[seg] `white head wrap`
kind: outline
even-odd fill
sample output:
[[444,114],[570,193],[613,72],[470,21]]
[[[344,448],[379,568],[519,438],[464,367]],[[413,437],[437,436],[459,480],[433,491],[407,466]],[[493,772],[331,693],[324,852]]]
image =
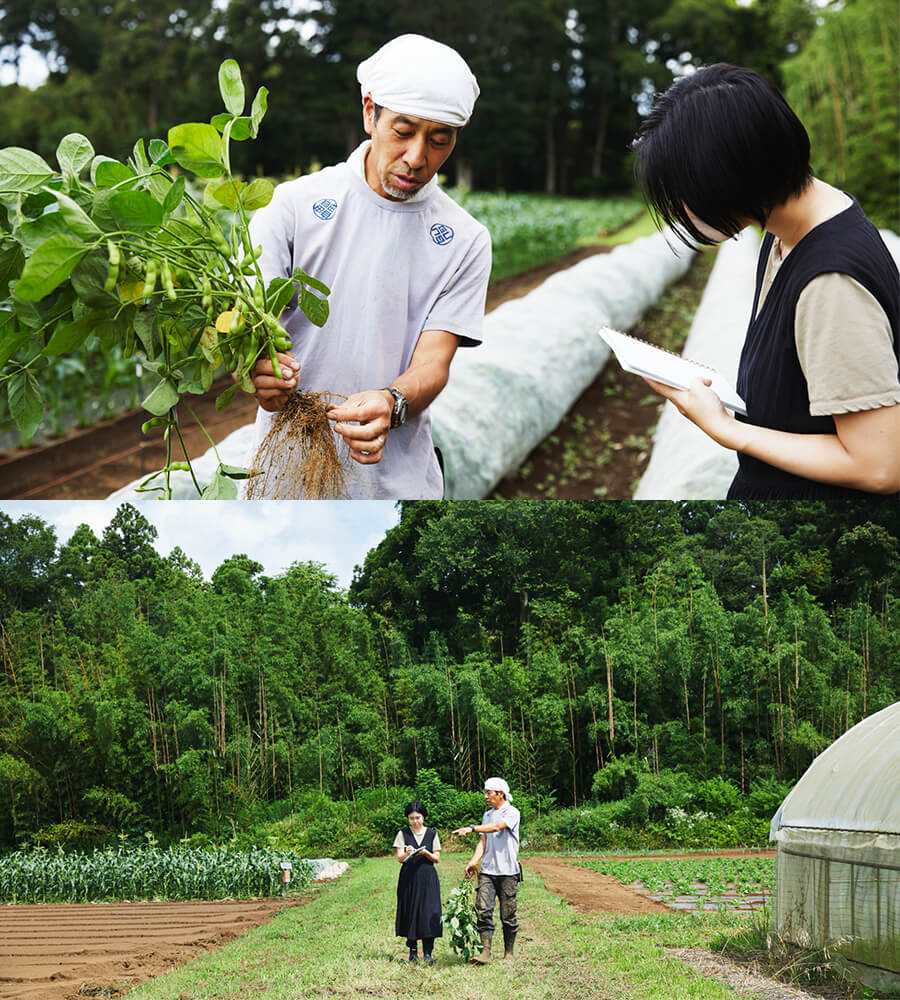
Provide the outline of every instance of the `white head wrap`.
[[484,790],[504,793],[506,801],[511,802],[512,798],[508,784],[504,779],[497,777],[491,777],[486,780],[484,784]]
[[465,126],[471,116],[475,101],[480,92],[475,78],[465,61],[453,48],[420,35],[406,34],[394,38],[358,66],[357,75],[363,97],[370,93],[375,103],[396,113],[409,115],[455,127]]

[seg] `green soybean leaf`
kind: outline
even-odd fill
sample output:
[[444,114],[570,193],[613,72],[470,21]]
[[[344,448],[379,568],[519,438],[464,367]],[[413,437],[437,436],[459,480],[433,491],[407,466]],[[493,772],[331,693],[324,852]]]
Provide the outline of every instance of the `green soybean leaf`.
[[93,146],[86,137],[78,133],[70,133],[62,138],[57,146],[56,155],[63,175],[72,178],[76,178],[86,166],[90,164],[95,154]]
[[177,178],[166,193],[162,204],[162,208],[164,215],[168,215],[175,211],[183,199],[185,190],[185,177],[182,175]]
[[260,87],[253,101],[251,109],[251,118],[250,133],[253,138],[257,137],[259,126],[267,111],[267,105],[268,89],[264,87]]
[[[138,311],[134,317],[133,326],[136,335],[148,357],[152,359],[156,356],[159,343],[156,321],[156,311],[152,309],[144,309]],[[150,368],[150,363],[144,366]]]
[[28,254],[33,254],[53,234],[67,233],[67,227],[60,212],[50,212],[40,216],[36,219],[25,222],[14,230],[17,240]]
[[293,271],[293,277],[295,281],[299,281],[310,287],[315,289],[325,295],[330,295],[330,289],[321,281],[309,275],[299,267]]
[[221,465],[216,471],[215,477],[203,490],[201,496],[201,500],[236,500],[238,491],[236,483],[226,476],[221,475]]
[[77,236],[85,240],[92,240],[103,234],[95,223],[74,199],[61,192],[56,192],[45,188],[53,193],[60,206],[60,214],[70,230]]
[[163,220],[163,206],[147,192],[138,190],[122,190],[110,195],[108,207],[119,228],[140,232],[146,232],[158,228]]
[[266,301],[269,311],[277,318],[293,299],[296,289],[293,280],[282,277],[275,277],[268,285],[266,289]]
[[143,138],[139,138],[134,145],[132,153],[132,161],[136,170],[141,176],[145,176],[150,170],[150,164],[144,146]]
[[216,129],[210,124],[198,123],[188,123],[174,126],[168,133],[168,143],[173,157],[179,165],[202,177],[210,178],[219,177],[224,173],[222,140]]
[[238,63],[233,58],[225,61],[220,65],[218,76],[219,90],[226,108],[232,115],[239,116],[243,113],[245,102],[245,92]]
[[156,416],[164,415],[177,404],[179,396],[174,386],[166,379],[161,379],[157,385],[143,401],[141,405],[146,410]]
[[54,356],[68,353],[80,347],[93,331],[96,323],[96,316],[92,313],[88,313],[77,319],[68,323],[58,325],[46,346],[41,353],[45,356]]
[[238,207],[239,193],[244,183],[237,180],[227,179],[208,184],[204,191],[204,203],[207,207],[216,208],[224,207],[234,210]]
[[248,117],[236,117],[226,112],[222,112],[211,119],[211,123],[219,132],[223,133],[228,129],[228,133],[231,138],[237,141],[243,141],[251,137],[251,119]]
[[18,245],[14,244],[0,250],[0,299],[4,299],[8,296],[9,283],[20,275],[25,261],[24,254]]
[[72,286],[80,300],[90,308],[104,310],[108,313],[118,307],[120,300],[117,291],[106,291],[105,286],[109,266],[106,252],[94,251],[85,256],[73,271],[71,277]]
[[109,157],[99,156],[93,160],[91,171],[92,182],[100,187],[110,187],[136,178],[136,172],[128,165]]
[[235,394],[239,387],[237,383],[234,383],[222,392],[215,400],[215,408],[217,412],[220,412],[226,408]]
[[148,149],[151,161],[158,166],[165,166],[175,162],[173,157],[166,142],[160,139],[154,139],[150,141]]
[[0,151],[0,192],[29,192],[38,190],[54,176],[54,172],[40,156],[26,149],[18,147],[9,147]]
[[28,341],[32,335],[32,331],[27,328],[23,330],[19,329],[15,321],[17,315],[13,310],[3,309],[0,313],[0,370]]
[[311,292],[305,286],[301,286],[299,303],[302,311],[311,322],[318,327],[323,327],[329,317],[329,304],[327,300],[318,297]]
[[274,185],[269,181],[263,178],[258,178],[251,181],[241,193],[241,202],[246,210],[253,211],[263,207],[270,202],[274,193]]
[[14,375],[8,382],[8,397],[9,411],[18,427],[23,440],[30,441],[43,418],[43,404],[36,379],[30,371],[22,370]]
[[15,296],[26,302],[35,302],[45,297],[67,278],[90,248],[81,241],[65,233],[59,233],[52,236],[39,246],[26,262],[21,277],[15,287]]
[[93,197],[93,203],[90,214],[95,223],[104,231],[111,232],[120,228],[110,210],[109,204],[111,197],[120,192],[113,187],[96,188]]

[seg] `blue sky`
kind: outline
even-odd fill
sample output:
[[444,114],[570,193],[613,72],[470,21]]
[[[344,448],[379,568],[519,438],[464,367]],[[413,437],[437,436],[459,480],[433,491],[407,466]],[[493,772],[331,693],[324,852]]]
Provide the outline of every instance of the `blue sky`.
[[[156,550],[165,557],[177,546],[200,565],[207,580],[218,565],[232,554],[244,553],[262,564],[267,575],[275,576],[296,561],[316,561],[336,576],[341,587],[349,587],[354,569],[399,520],[399,511],[392,501],[335,501],[299,502],[285,501],[209,503],[197,501],[167,502],[151,499],[133,503],[157,530]],[[0,501],[0,510],[14,520],[32,513],[55,528],[59,544],[65,542],[80,524],[87,523],[99,538],[119,506],[116,501]]]

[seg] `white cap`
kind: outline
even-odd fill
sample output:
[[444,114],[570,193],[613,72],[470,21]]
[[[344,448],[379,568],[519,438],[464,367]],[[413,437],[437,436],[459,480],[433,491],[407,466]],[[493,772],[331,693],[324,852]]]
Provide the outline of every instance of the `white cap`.
[[489,791],[501,792],[504,794],[506,801],[512,802],[512,797],[510,792],[508,783],[504,779],[497,777],[491,777],[486,780],[484,784],[484,790]]
[[396,113],[409,115],[455,127],[462,127],[468,122],[480,91],[476,80],[465,61],[453,48],[421,35],[405,34],[391,40],[358,66],[357,77],[363,98],[369,93],[375,103]]

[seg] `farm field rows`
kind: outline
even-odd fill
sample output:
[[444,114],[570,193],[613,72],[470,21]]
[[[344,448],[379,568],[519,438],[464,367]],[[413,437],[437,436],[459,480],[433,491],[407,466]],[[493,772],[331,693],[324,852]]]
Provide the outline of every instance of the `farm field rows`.
[[[525,858],[526,879],[520,891],[521,930],[516,964],[497,962],[483,970],[467,966],[439,940],[434,968],[412,967],[399,960],[404,949],[392,933],[396,866],[391,858],[359,862],[335,885],[314,885],[305,895],[311,905],[297,906],[303,899],[214,902],[0,906],[1,1000],[66,1000],[85,995],[170,1000],[186,997],[216,1000],[265,992],[282,1000],[361,995],[375,990],[379,996],[403,996],[419,991],[454,1000],[491,995],[499,1000],[535,1000],[552,995],[561,1000],[639,1000],[667,996],[674,1000],[734,997],[734,993],[714,980],[705,978],[669,956],[667,948],[705,946],[713,936],[744,925],[746,918],[717,914],[681,916],[604,876],[577,867],[571,858]],[[444,897],[460,875],[466,857],[445,854],[440,867]],[[583,885],[579,899],[572,885],[560,887],[559,874],[567,870]],[[598,882],[607,883],[603,893],[595,891]]]
[[762,907],[775,889],[775,863],[772,857],[749,856],[745,857],[622,859],[585,860],[576,862],[579,866],[615,878],[618,882],[673,908],[689,910],[717,909],[723,907],[738,911],[749,911]]

